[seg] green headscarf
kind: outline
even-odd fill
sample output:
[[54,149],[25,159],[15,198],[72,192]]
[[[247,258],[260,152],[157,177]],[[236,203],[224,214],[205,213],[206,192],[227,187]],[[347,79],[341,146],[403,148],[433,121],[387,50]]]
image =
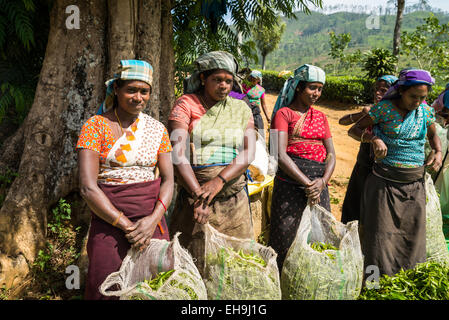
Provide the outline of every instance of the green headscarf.
[[294,75],[288,78],[285,82],[283,88],[280,93],[278,97],[272,113],[271,119],[272,121],[277,111],[283,107],[290,105],[293,101],[295,95],[295,91],[300,81],[313,82],[319,82],[325,85],[325,72],[320,68],[309,64],[305,64],[298,68],[294,71]]
[[199,90],[201,87],[200,73],[207,71],[216,69],[220,69],[225,70],[229,72],[235,77],[238,71],[238,63],[234,56],[229,53],[225,51],[213,51],[202,55],[194,62],[196,71],[191,75],[184,79],[184,94],[193,93]]

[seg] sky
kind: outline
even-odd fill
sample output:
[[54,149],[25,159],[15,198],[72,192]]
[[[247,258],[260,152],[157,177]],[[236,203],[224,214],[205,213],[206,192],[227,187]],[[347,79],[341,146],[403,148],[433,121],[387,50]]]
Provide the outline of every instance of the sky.
[[[323,0],[323,6],[327,6],[339,4],[357,5],[361,5],[363,6],[367,5],[369,6],[373,6],[373,2],[375,3],[374,6],[387,6],[387,0],[375,0],[377,1],[369,0]],[[441,9],[449,12],[449,0],[429,0],[429,5],[433,7]],[[415,4],[419,2],[418,0],[406,0],[406,6]]]

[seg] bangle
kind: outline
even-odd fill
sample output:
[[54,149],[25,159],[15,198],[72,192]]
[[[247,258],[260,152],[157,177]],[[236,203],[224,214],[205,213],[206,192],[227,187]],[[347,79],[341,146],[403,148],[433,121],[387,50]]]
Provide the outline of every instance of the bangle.
[[225,179],[219,174],[216,176],[219,177],[223,182],[225,185],[227,183],[226,179]]
[[113,227],[114,225],[114,228],[122,216],[123,214],[123,213],[121,210],[120,213],[117,218],[116,218],[112,224]]
[[167,209],[166,207],[160,198],[158,198],[158,201],[161,203],[165,210],[166,213]]
[[365,133],[366,135],[366,131],[364,131],[361,136],[361,138],[360,138],[362,143],[365,143],[364,138]]

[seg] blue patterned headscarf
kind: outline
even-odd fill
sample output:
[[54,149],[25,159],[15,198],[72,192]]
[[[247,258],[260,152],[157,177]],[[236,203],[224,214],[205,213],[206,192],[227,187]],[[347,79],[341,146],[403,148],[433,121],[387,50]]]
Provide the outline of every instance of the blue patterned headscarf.
[[272,113],[271,119],[272,121],[275,115],[278,110],[291,104],[293,101],[295,95],[295,91],[300,81],[325,83],[325,72],[320,68],[309,64],[305,64],[295,70],[293,76],[290,76],[285,82],[283,88],[278,96],[277,100]]
[[376,80],[379,81],[384,81],[388,83],[389,85],[390,86],[394,84],[398,79],[396,76],[392,75],[384,75],[380,77]]
[[148,62],[140,60],[121,60],[118,70],[114,73],[113,78],[105,82],[106,86],[106,94],[104,102],[101,105],[96,114],[101,114],[106,112],[110,110],[113,106],[114,98],[114,91],[113,84],[117,79],[128,80],[139,80],[145,82],[151,86],[152,86],[153,76],[153,68]]
[[258,80],[262,81],[262,74],[261,72],[257,70],[253,70],[249,75],[249,77],[255,78],[256,79],[260,79]]

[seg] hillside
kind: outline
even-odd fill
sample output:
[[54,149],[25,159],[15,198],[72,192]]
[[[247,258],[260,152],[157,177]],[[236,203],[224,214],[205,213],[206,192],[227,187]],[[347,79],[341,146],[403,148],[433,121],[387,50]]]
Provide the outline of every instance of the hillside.
[[[266,69],[275,70],[291,69],[304,63],[311,63],[323,67],[332,61],[328,55],[330,47],[328,32],[333,31],[337,34],[344,33],[351,33],[352,40],[349,44],[348,51],[359,49],[363,51],[377,47],[386,48],[391,48],[395,21],[395,15],[386,15],[380,16],[380,20],[379,29],[368,29],[366,26],[366,21],[369,16],[368,14],[345,12],[340,12],[326,15],[318,12],[313,12],[309,15],[302,13],[296,13],[297,19],[283,19],[286,23],[286,30],[283,35],[279,48],[274,52],[267,56]],[[402,31],[412,31],[419,25],[423,24],[424,20],[430,12],[419,11],[403,15]],[[435,13],[436,17],[443,23],[449,23],[449,14],[441,13]]]

